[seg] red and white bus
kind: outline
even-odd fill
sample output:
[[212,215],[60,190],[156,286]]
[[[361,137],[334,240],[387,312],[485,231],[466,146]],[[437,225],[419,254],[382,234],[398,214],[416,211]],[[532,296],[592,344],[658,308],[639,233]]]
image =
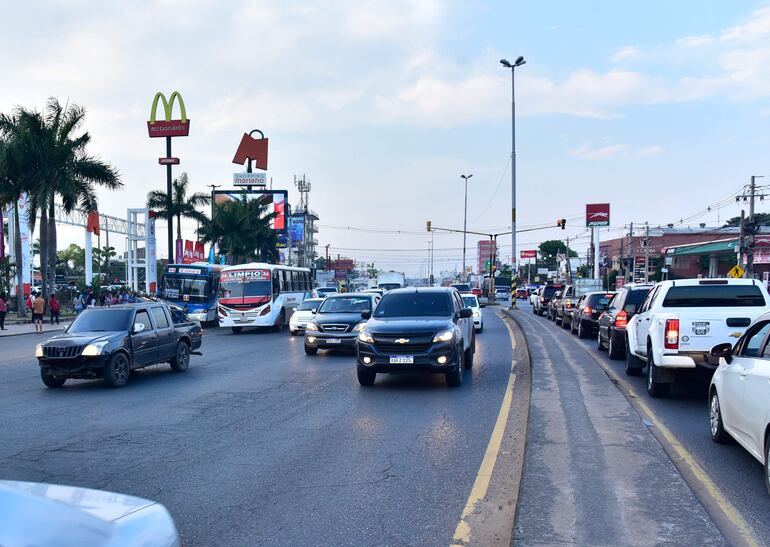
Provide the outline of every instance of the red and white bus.
[[224,267],[220,274],[220,291],[217,315],[219,327],[230,327],[234,333],[240,333],[244,327],[273,327],[282,329],[293,310],[305,299],[312,289],[310,269],[263,263],[250,263]]

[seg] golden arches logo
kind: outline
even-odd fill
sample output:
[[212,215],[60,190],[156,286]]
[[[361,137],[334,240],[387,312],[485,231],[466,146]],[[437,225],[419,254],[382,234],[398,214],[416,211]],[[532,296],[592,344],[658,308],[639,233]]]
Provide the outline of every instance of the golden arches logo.
[[[150,119],[148,122],[148,132],[150,137],[170,137],[189,136],[190,121],[187,117],[186,109],[184,101],[181,95],[178,91],[174,91],[167,100],[165,95],[161,92],[157,92],[154,97],[151,108]],[[174,105],[178,100],[180,109],[181,119],[172,119],[172,113]],[[165,116],[165,120],[156,120],[159,102],[162,102],[163,112]]]
[[159,100],[162,100],[165,117],[165,121],[171,121],[171,119],[173,106],[177,98],[179,103],[182,123],[186,123],[187,119],[186,110],[183,98],[178,91],[174,91],[171,95],[168,101],[162,92],[157,92],[153,100],[151,109],[150,122],[153,125],[156,121],[156,117]]

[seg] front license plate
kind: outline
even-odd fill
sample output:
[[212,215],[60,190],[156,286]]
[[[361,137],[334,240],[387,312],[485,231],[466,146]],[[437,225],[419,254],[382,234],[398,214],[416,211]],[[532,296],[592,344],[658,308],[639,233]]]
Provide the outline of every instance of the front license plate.
[[414,356],[390,356],[389,360],[390,364],[414,364]]
[[325,342],[329,344],[340,344],[342,340],[338,339],[327,339]]

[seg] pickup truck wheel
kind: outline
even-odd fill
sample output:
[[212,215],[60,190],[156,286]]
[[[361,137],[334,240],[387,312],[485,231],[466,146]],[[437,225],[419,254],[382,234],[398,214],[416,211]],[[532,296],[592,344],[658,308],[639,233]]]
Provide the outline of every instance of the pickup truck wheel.
[[448,372],[446,374],[446,381],[448,385],[452,387],[456,387],[461,385],[463,380],[463,374],[465,366],[464,363],[464,358],[465,352],[461,350],[457,350],[457,358],[458,362],[456,367],[454,371]]
[[373,386],[375,382],[376,378],[376,372],[361,367],[357,367],[357,377],[358,381],[361,386]]
[[171,367],[174,372],[183,372],[187,370],[189,366],[190,354],[190,348],[185,342],[181,341],[177,345],[175,357],[170,363]]
[[611,331],[608,329],[608,356],[612,359],[619,359],[623,356],[621,348],[618,348],[616,343],[613,341],[614,337]]
[[630,350],[631,349],[626,342],[625,360],[625,364],[624,368],[626,375],[633,376],[640,376],[644,367],[642,363]]
[[709,408],[710,426],[710,431],[712,440],[717,443],[724,443],[729,440],[729,436],[724,429],[721,414],[721,408],[717,392],[714,390],[710,398]]
[[235,334],[240,334],[242,331],[242,327],[231,327],[232,333]]
[[306,345],[304,347],[305,354],[310,356],[318,354],[317,353],[319,348]]
[[61,388],[66,381],[66,377],[53,375],[47,368],[41,367],[40,371],[41,379],[45,386],[49,388]]
[[670,390],[670,384],[661,382],[658,379],[658,372],[657,367],[654,362],[654,357],[652,348],[648,348],[647,359],[647,388],[648,394],[652,397],[657,398],[666,396]]
[[468,370],[473,368],[473,364],[474,359],[475,339],[474,340],[469,347],[465,352],[464,359],[463,358],[464,364],[464,369]]
[[109,386],[114,388],[126,385],[130,372],[130,366],[129,361],[126,355],[122,353],[115,353],[110,359],[104,367],[103,376],[104,380]]

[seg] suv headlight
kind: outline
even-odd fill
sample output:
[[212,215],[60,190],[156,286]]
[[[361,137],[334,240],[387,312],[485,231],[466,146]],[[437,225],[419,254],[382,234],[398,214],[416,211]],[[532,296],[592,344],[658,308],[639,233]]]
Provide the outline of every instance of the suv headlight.
[[436,334],[433,339],[433,342],[448,342],[452,340],[454,336],[454,330],[450,329],[448,330],[442,331]]
[[358,332],[362,331],[362,330],[366,324],[366,322],[360,322],[353,327],[352,331],[354,332]]
[[43,357],[44,355],[43,347],[42,343],[38,343],[35,350],[35,357]]
[[358,340],[361,340],[360,341],[371,344],[375,342],[370,334],[370,333],[364,330],[359,331]]
[[319,329],[317,325],[313,322],[309,322],[308,324],[307,322],[306,329],[308,331],[319,331]]
[[103,350],[107,345],[109,341],[102,341],[89,344],[84,348],[81,355],[84,356],[96,356],[101,355]]

